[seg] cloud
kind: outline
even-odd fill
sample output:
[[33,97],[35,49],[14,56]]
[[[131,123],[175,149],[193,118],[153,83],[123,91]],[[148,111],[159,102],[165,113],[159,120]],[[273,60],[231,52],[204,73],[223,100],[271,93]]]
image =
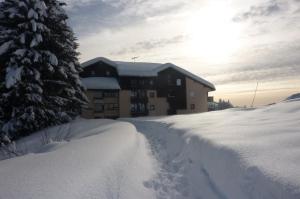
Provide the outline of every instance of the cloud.
[[276,0],[272,0],[266,3],[256,6],[251,6],[248,11],[243,12],[236,15],[233,19],[234,22],[240,22],[261,17],[267,17],[281,12],[284,8],[283,3],[280,3]]
[[209,79],[215,83],[215,84],[220,85],[236,83],[250,82],[253,81],[266,82],[283,80],[292,79],[298,79],[298,78],[300,74],[299,65],[290,66],[282,68],[275,67],[274,69],[273,67],[261,69],[258,67],[262,65],[257,65],[255,66],[256,70],[251,70],[239,72],[238,71],[209,77]]
[[111,0],[69,0],[68,3],[67,11],[70,17],[70,22],[76,33],[80,36],[86,36],[89,34],[103,30],[117,30],[130,26],[144,22],[149,18],[152,17],[169,14],[177,11],[183,8],[186,3],[184,0],[169,0],[161,1],[143,0]]
[[187,36],[185,35],[176,35],[176,36],[169,38],[156,39],[152,40],[139,42],[135,43],[136,44],[131,47],[127,48],[124,48],[119,51],[115,52],[111,52],[111,55],[121,55],[129,53],[133,53],[150,50],[158,48],[163,48],[169,45],[177,44],[183,42],[187,39]]
[[123,9],[122,5],[118,6],[114,6],[113,4],[107,2],[101,1],[95,1],[91,0],[78,5],[77,1],[73,2],[75,3],[70,3],[69,8],[68,6],[67,11],[70,17],[70,23],[71,25],[79,36],[84,36],[97,30],[100,28],[104,29],[116,26],[120,26],[123,22],[123,20],[115,20],[115,18]]
[[243,63],[233,64],[229,67],[230,69],[217,71],[218,73],[208,75],[213,82],[217,84],[228,84],[241,82],[258,81],[264,82],[271,81],[276,81],[286,79],[298,79],[300,75],[300,39],[292,43],[284,43],[280,42],[275,45],[266,46],[259,49],[252,50],[258,55],[254,55],[253,58]]

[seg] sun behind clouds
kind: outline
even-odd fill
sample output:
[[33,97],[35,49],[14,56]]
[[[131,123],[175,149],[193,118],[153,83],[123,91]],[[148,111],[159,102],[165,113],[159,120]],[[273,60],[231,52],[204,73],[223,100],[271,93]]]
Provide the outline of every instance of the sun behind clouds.
[[187,20],[186,25],[186,31],[189,38],[186,49],[187,53],[194,57],[199,58],[206,62],[211,63],[217,63],[228,62],[232,54],[241,46],[241,42],[239,38],[241,30],[240,25],[233,22],[232,17],[233,14],[231,9],[227,3],[218,3],[210,4],[205,8],[197,12],[193,12]]

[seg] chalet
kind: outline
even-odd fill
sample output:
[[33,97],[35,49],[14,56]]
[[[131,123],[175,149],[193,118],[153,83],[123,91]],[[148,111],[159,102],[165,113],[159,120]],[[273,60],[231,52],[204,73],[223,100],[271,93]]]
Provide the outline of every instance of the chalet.
[[86,93],[90,101],[88,105],[84,107],[82,113],[84,118],[113,118],[124,117],[153,116],[180,114],[204,112],[208,111],[208,92],[216,90],[214,85],[207,81],[171,63],[161,64],[156,63],[128,62],[112,61],[103,57],[99,57],[86,62],[82,64],[83,70],[80,74],[83,83],[87,89]]

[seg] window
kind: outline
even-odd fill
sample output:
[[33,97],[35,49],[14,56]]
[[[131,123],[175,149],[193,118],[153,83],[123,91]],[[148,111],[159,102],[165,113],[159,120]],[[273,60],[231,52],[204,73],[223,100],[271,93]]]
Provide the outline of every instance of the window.
[[130,91],[130,95],[132,98],[137,97],[137,92],[135,91]]
[[106,71],[106,76],[110,76],[110,71]]
[[168,97],[175,97],[175,93],[174,90],[169,90],[168,95]]
[[131,112],[135,112],[136,109],[135,104],[131,104]]
[[191,110],[194,110],[195,108],[195,104],[191,104],[190,107]]
[[102,113],[104,110],[104,105],[101,103],[95,103],[94,106],[95,104],[95,108],[94,109],[96,113]]
[[136,113],[142,113],[146,111],[146,105],[143,103],[135,103],[131,104],[131,112]]
[[111,111],[114,110],[119,110],[119,105],[116,103],[107,103],[109,104],[105,104],[105,110]]
[[139,108],[139,112],[145,112],[146,109],[145,104],[141,103],[138,104]]
[[145,81],[143,80],[139,80],[139,84],[142,85],[146,84],[145,83]]
[[167,75],[167,79],[168,85],[172,85],[172,82],[171,75]]
[[135,113],[138,112],[138,104],[134,103],[135,104],[131,104],[131,112]]
[[131,86],[136,86],[137,84],[137,80],[131,80],[130,82]]
[[149,97],[151,98],[155,98],[155,92],[149,92]]
[[177,79],[176,81],[176,85],[179,86],[181,86],[182,82],[181,79]]
[[96,74],[94,70],[93,69],[90,73],[91,76],[95,76]]
[[105,110],[109,110],[107,111],[112,110],[113,110],[113,104],[105,104]]
[[146,90],[143,90],[140,89],[136,90],[132,90],[131,93],[131,98],[146,98],[147,96]]
[[153,80],[150,80],[149,83],[149,85],[154,85],[154,84]]
[[103,93],[101,92],[98,92],[94,93],[94,100],[103,99]]
[[195,95],[194,91],[190,91],[190,97],[194,97]]
[[154,111],[155,109],[155,105],[150,105],[150,109],[149,107],[150,111]]
[[113,105],[114,110],[119,110],[119,104],[115,103]]
[[109,98],[115,98],[119,96],[118,93],[119,92],[105,92],[104,95],[104,97]]
[[146,96],[146,92],[143,90],[138,90],[138,97],[141,98],[145,98]]

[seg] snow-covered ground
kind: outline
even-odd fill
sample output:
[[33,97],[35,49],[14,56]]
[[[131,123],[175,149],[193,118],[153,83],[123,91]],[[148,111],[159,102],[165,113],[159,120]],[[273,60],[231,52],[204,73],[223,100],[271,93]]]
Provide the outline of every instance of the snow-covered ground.
[[[176,174],[180,174],[185,179],[176,182],[183,185],[179,190],[185,189],[183,193],[189,193],[190,198],[300,198],[300,100],[294,99],[293,100],[254,110],[233,109],[208,113],[157,118],[143,118],[131,120],[141,131],[145,131],[150,140],[154,140],[152,145],[164,167],[168,167],[169,173],[173,173],[175,167]],[[158,145],[163,147],[155,149]]]
[[28,154],[20,157],[0,161],[0,199],[59,198],[98,198],[109,199],[116,198],[127,199],[131,198],[188,199],[201,198],[210,199],[287,198],[300,198],[300,100],[294,99],[254,110],[236,109],[199,114],[171,116],[167,117],[124,119],[119,121],[103,120],[78,120],[72,123],[40,132],[18,142],[17,149]]
[[[28,150],[29,154],[19,157],[0,161],[0,199],[84,199],[100,198],[105,199],[122,198],[126,199],[139,198],[154,198],[153,191],[146,188],[142,183],[153,176],[155,172],[155,163],[149,153],[146,138],[142,135],[137,133],[133,125],[123,122],[116,122],[109,120],[80,120],[70,124],[50,129],[46,132],[48,135],[44,136],[45,132],[41,132],[21,141],[18,145],[22,148]],[[49,144],[41,146],[48,138],[52,138]]]

